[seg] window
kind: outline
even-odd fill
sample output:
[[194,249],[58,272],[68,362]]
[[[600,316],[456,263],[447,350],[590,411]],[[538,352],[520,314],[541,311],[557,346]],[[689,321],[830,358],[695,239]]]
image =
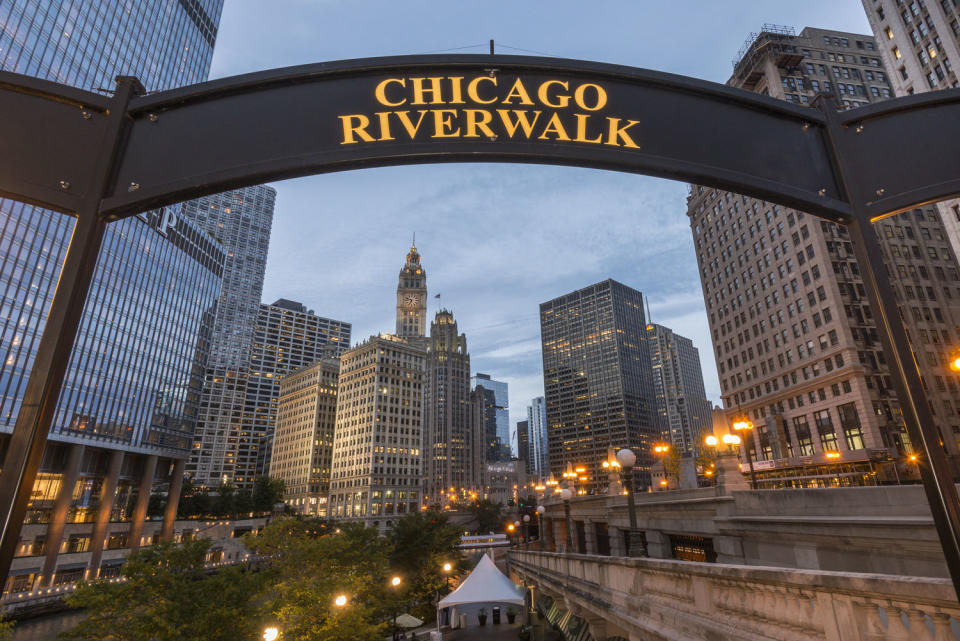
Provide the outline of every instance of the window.
[[853,450],[864,449],[863,433],[855,403],[847,403],[837,408],[840,419],[841,428],[842,428],[848,449]]
[[814,413],[814,417],[816,428],[820,439],[822,450],[838,450],[838,444],[834,426],[828,409],[824,409]]
[[[798,452],[799,456],[809,456],[815,453],[812,441],[811,432],[806,416],[793,417],[793,426],[797,442]],[[797,397],[801,402],[802,406],[802,397]]]

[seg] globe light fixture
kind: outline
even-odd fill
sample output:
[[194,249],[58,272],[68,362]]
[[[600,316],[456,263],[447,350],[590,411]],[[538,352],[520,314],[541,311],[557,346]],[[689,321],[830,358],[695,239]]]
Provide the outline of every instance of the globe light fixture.
[[279,636],[279,628],[271,626],[264,629],[263,633],[263,637],[264,641],[276,641]]
[[339,595],[334,599],[334,604],[338,607],[343,607],[347,604],[347,599],[346,595]]
[[393,576],[391,580],[391,585],[394,587],[398,587],[401,583],[401,577],[397,576]]

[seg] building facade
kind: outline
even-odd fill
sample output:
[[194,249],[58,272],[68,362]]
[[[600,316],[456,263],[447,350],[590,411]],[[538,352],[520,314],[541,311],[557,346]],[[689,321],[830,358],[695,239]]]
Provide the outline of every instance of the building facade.
[[[153,484],[168,486],[176,498],[198,411],[198,391],[212,327],[211,313],[219,291],[225,259],[223,245],[190,219],[183,204],[119,221],[108,226],[29,509],[22,545],[5,589],[26,589],[100,575],[122,559],[105,560],[104,547],[137,548],[142,542],[143,521]],[[223,1],[203,0],[188,10],[185,5],[74,0],[7,3],[0,10],[0,69],[90,89],[113,88],[116,75],[136,75],[151,92],[206,80]],[[16,420],[27,379],[73,228],[73,218],[0,198],[2,300],[0,306],[4,330],[0,339],[0,432],[10,433]],[[65,564],[59,555],[81,548],[93,550],[85,562]],[[172,539],[176,500],[168,503],[162,534]]]
[[529,427],[529,462],[528,467],[531,475],[544,481],[549,477],[551,472],[549,462],[547,434],[546,406],[544,397],[535,397],[527,408],[527,420]]
[[270,460],[269,475],[285,482],[284,502],[297,513],[324,518],[328,516],[328,503],[340,365],[338,358],[324,358],[313,364],[293,372],[280,379],[276,427],[273,440],[273,454]]
[[478,373],[471,378],[471,388],[481,396],[485,405],[483,434],[485,440],[486,458],[487,462],[506,461],[511,460],[511,450],[509,416],[509,402],[508,383],[492,379],[490,375],[482,373]]
[[314,363],[325,357],[338,357],[349,347],[352,324],[319,316],[299,302],[280,299],[270,305],[260,304],[254,334],[241,430],[241,434],[250,434],[251,443],[258,443],[256,475],[268,474],[277,417],[281,378],[289,373]]
[[458,332],[458,326],[451,312],[442,309],[435,315],[426,344],[426,367],[423,400],[423,489],[425,503],[442,506],[454,500],[464,499],[482,488],[482,480],[478,475],[475,461],[482,453],[482,439],[471,420],[470,403],[470,359],[465,335]]
[[423,391],[426,357],[425,350],[397,336],[382,334],[373,337],[345,352],[341,358],[330,487],[329,514],[330,518],[360,521],[384,531],[397,518],[421,510]]
[[571,466],[585,468],[574,490],[598,493],[606,489],[608,477],[602,466],[609,448],[629,447],[637,453],[637,481],[642,488],[650,485],[651,446],[659,437],[656,418],[656,405],[642,294],[636,290],[613,280],[607,280],[540,304],[540,316],[548,442],[549,466],[555,473]]
[[656,398],[659,427],[664,439],[680,452],[692,452],[701,446],[701,432],[712,425],[712,405],[706,398],[699,353],[692,341],[659,324],[649,324],[646,329],[649,342]]
[[[725,407],[750,418],[756,427],[743,445],[755,450],[756,467],[782,485],[807,483],[807,466],[833,461],[846,466],[902,454],[911,449],[846,229],[791,209],[726,192],[696,186],[691,189],[688,207]],[[875,226],[947,452],[956,456],[960,422],[960,387],[957,376],[946,368],[960,319],[960,271],[940,216],[934,207],[925,207],[880,221]],[[797,37],[786,31],[758,34],[736,65],[730,84],[805,104],[820,90],[842,91],[848,107],[878,101],[891,95],[889,80],[873,37],[806,28]],[[844,482],[863,482],[857,474],[836,476]]]
[[[952,0],[935,2],[892,0],[864,0],[864,7],[885,66],[889,70],[895,95],[900,96],[958,87],[958,78],[954,64],[960,60],[960,6]],[[937,205],[942,217],[955,254],[960,255],[960,199],[950,199]]]
[[517,458],[526,471],[529,476],[531,470],[530,463],[529,421],[527,420],[517,422],[513,440],[517,443]]
[[217,194],[184,203],[184,214],[202,229],[221,242],[227,252],[222,285],[213,313],[213,327],[192,454],[187,466],[188,473],[198,485],[215,488],[225,482],[241,487],[250,487],[264,459],[259,454],[263,441],[252,431],[253,413],[247,408],[247,391],[276,196],[276,190],[266,186],[256,186]]

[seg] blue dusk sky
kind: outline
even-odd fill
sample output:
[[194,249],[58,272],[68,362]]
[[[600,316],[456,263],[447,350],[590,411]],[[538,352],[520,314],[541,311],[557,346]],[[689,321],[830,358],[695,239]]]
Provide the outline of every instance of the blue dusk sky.
[[[538,304],[609,277],[640,290],[648,297],[653,320],[691,338],[700,351],[707,397],[719,403],[720,390],[685,204],[688,188],[685,184],[636,175],[575,168],[509,164],[447,164],[350,171],[276,183],[278,198],[263,296],[265,303],[284,297],[300,301],[321,315],[353,323],[354,343],[375,333],[394,330],[396,284],[414,231],[428,278],[430,320],[437,309],[437,292],[467,336],[473,369],[509,383],[511,424],[524,418],[529,399],[543,394]],[[863,7],[858,0],[808,0],[804,2],[760,0],[649,2],[637,0],[559,1],[445,1],[226,0],[212,67],[213,78],[306,63],[365,57],[431,53],[455,49],[460,53],[487,53],[489,39],[495,39],[498,53],[542,55],[615,63],[691,76],[721,83],[729,78],[732,60],[746,39],[765,23],[870,33]]]

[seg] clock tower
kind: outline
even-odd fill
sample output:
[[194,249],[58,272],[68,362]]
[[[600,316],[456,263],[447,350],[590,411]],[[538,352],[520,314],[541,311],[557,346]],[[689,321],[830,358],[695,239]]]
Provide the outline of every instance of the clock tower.
[[424,339],[426,335],[426,320],[427,298],[426,275],[420,263],[420,256],[414,243],[407,254],[405,266],[400,270],[397,291],[396,336],[409,339],[414,338]]

